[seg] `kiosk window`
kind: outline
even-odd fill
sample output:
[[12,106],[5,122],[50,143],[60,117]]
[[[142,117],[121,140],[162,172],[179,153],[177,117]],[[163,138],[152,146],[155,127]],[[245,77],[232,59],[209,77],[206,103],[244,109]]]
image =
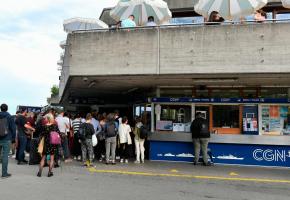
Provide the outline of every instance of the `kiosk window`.
[[213,106],[213,125],[214,127],[223,128],[239,128],[239,106],[223,105],[216,105],[218,106]]
[[288,106],[271,105],[267,106],[262,106],[262,132],[263,134],[272,135],[290,135],[290,107]]

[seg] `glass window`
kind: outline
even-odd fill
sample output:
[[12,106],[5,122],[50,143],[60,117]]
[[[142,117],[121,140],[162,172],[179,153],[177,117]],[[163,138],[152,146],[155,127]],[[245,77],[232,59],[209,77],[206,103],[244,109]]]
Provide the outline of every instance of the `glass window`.
[[289,106],[288,106],[268,105],[270,106],[262,106],[262,132],[263,134],[272,135],[290,135],[290,106]]
[[185,24],[200,23],[204,23],[204,18],[201,16],[198,16],[194,17],[186,17],[172,18],[170,21],[171,24]]
[[211,97],[218,98],[236,98],[240,97],[240,91],[237,89],[227,90],[213,89],[211,92]]
[[189,105],[161,105],[161,109],[160,118],[161,119],[156,122],[156,130],[166,131],[181,132],[190,132],[191,116],[191,106]]
[[[290,19],[290,13],[280,13],[276,15],[276,19],[279,20],[283,20]],[[286,20],[285,22],[287,22]]]
[[192,97],[192,89],[161,89],[160,92],[160,96],[163,97]]
[[288,88],[263,88],[261,91],[261,97],[264,98],[288,98]]
[[239,128],[239,106],[233,105],[214,105],[213,108],[213,126],[219,128]]

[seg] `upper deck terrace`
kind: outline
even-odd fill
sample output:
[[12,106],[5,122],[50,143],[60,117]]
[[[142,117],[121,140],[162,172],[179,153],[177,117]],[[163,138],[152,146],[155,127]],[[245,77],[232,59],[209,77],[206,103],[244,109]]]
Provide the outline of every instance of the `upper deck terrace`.
[[[215,78],[236,80],[223,82],[219,84],[235,86],[243,85],[250,86],[290,86],[290,21],[280,22],[276,22],[216,25],[212,26],[200,24],[138,28],[132,29],[106,30],[78,31],[68,35],[60,84],[60,93],[61,99],[70,95],[70,90],[74,90],[81,94],[82,89],[89,91],[88,83],[81,78],[86,77],[97,82],[99,93],[106,90],[120,92],[136,87],[148,88],[165,85],[194,85],[195,80]],[[104,79],[108,79],[109,76],[113,84],[102,84]]]

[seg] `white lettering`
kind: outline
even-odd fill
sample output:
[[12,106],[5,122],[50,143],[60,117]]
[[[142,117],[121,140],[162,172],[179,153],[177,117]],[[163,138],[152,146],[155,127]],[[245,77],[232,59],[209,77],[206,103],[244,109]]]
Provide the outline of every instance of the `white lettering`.
[[286,162],[286,157],[290,157],[290,151],[288,151],[289,156],[287,155],[285,150],[278,151],[280,150],[274,150],[268,149],[264,150],[260,149],[257,149],[253,151],[253,158],[258,161],[277,162]]
[[[253,153],[253,155],[254,159],[258,161],[262,161],[263,159],[261,152],[262,154],[263,150],[259,149],[256,149]],[[258,155],[256,154],[260,153],[261,154],[258,158]]]
[[263,152],[263,156],[264,160],[269,161],[274,161],[275,159],[274,155],[272,150],[266,150]]

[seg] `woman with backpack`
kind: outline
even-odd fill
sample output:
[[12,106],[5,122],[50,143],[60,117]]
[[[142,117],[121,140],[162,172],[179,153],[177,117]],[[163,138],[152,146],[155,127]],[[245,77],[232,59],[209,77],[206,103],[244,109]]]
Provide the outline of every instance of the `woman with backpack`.
[[128,145],[130,145],[132,144],[131,135],[130,137],[131,128],[128,124],[128,120],[127,117],[123,117],[122,119],[122,123],[120,124],[118,129],[120,144],[120,162],[123,163],[123,162],[128,163],[129,154],[129,150]]
[[[93,148],[93,147],[92,137],[95,132],[93,125],[91,123],[92,116],[89,112],[86,116],[86,122],[80,125],[79,132],[79,133],[81,140],[82,159],[84,166],[90,167],[93,160],[94,153]],[[88,154],[88,158],[87,160],[87,156]]]
[[141,163],[144,163],[144,154],[145,150],[144,146],[145,138],[142,139],[140,136],[141,134],[141,129],[143,125],[141,121],[141,118],[138,117],[136,120],[136,122],[135,127],[133,132],[135,136],[134,138],[135,144],[136,159],[135,163],[138,164],[140,163],[140,157],[141,159]]
[[[39,147],[38,152],[41,153],[41,159],[39,167],[39,170],[37,174],[38,177],[41,177],[43,168],[45,164],[45,159],[49,159],[49,171],[47,176],[49,177],[53,176],[53,174],[52,170],[54,165],[54,161],[55,155],[57,152],[58,147],[57,146],[61,144],[57,144],[51,140],[56,138],[51,136],[53,135],[59,138],[59,143],[60,141],[60,132],[55,122],[54,117],[51,113],[49,113],[45,115],[45,117],[47,122],[44,126],[42,131],[40,134],[40,143]],[[42,148],[41,150],[39,149]]]
[[[110,164],[110,160],[112,165],[116,164],[115,160],[116,144],[116,139],[118,127],[118,125],[115,121],[114,116],[114,114],[110,113],[107,117],[107,121],[105,125],[105,134],[106,140],[105,138],[106,152],[106,164]],[[110,159],[111,157],[111,161]]]

